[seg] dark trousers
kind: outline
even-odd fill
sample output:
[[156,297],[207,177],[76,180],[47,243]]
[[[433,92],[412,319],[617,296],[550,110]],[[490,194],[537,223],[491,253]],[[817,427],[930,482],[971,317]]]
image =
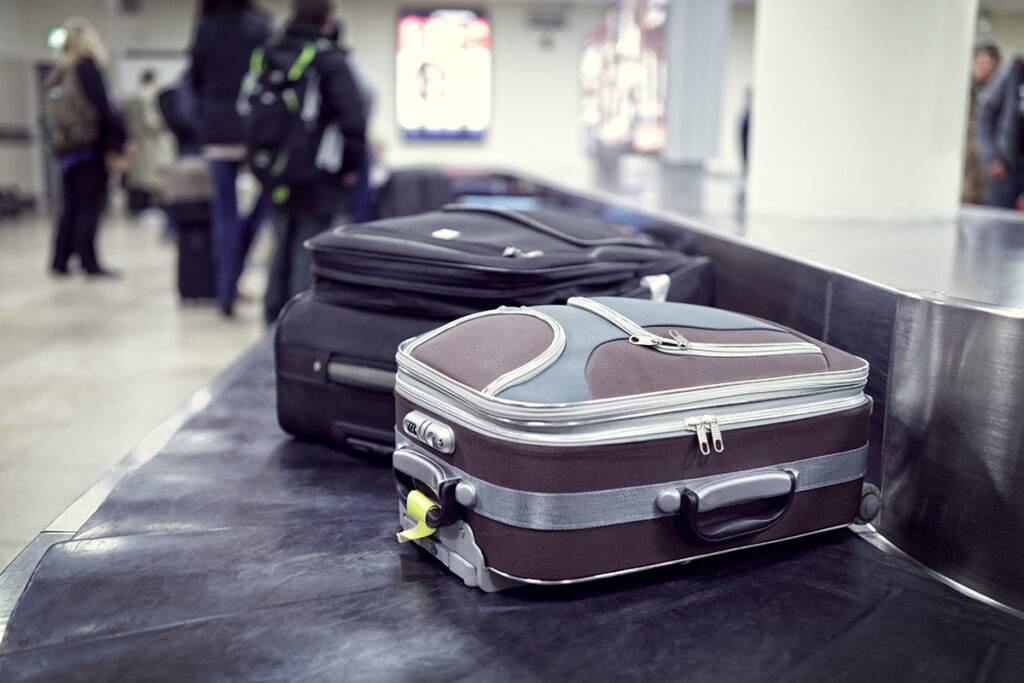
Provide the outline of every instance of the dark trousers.
[[306,240],[330,228],[332,224],[332,216],[308,213],[295,208],[274,206],[272,213],[276,245],[269,271],[264,313],[268,324],[276,320],[282,308],[292,296],[310,288],[313,282],[311,255],[302,245]]
[[72,255],[77,254],[82,268],[91,274],[102,270],[96,255],[95,241],[101,215],[106,199],[106,173],[102,159],[85,161],[74,166],[62,174],[63,194],[62,212],[56,227],[52,264],[53,269],[65,270]]
[[243,271],[247,255],[254,239],[267,214],[268,206],[265,193],[261,193],[250,214],[243,219],[239,216],[237,203],[236,180],[242,162],[211,160],[210,165],[214,189],[212,203],[211,226],[218,298],[224,302],[232,302],[236,298],[238,281]]
[[986,205],[1007,208],[1015,208],[1018,197],[1024,192],[1024,168],[1007,168],[1007,177],[998,180],[988,179],[986,187]]

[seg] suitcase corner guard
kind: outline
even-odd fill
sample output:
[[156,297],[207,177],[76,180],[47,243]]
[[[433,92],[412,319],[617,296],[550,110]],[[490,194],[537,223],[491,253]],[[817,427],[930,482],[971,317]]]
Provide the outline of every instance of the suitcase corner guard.
[[[482,551],[476,543],[471,527],[459,517],[458,506],[471,507],[476,503],[476,491],[472,485],[449,476],[440,466],[409,448],[400,445],[393,454],[392,462],[400,500],[399,509],[402,531],[399,535],[399,540],[411,540],[429,552],[469,587],[477,587],[486,592],[496,592],[523,584],[519,582],[496,574],[486,566]],[[416,481],[422,482],[437,494],[437,503],[428,498],[414,487]],[[415,534],[416,529],[423,529],[424,535]]]

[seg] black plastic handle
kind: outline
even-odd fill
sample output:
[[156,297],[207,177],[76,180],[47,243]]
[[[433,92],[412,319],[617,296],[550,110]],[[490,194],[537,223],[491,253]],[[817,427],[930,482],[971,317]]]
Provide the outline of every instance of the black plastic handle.
[[768,509],[759,513],[708,523],[702,523],[699,518],[701,505],[701,497],[699,492],[689,488],[681,490],[681,507],[680,512],[690,536],[697,542],[709,544],[721,543],[764,531],[772,527],[784,516],[792,501],[796,488],[796,476],[791,472],[786,472],[790,481],[788,492],[763,498],[756,497],[730,501],[726,504],[736,504],[760,500],[771,500],[775,503]]

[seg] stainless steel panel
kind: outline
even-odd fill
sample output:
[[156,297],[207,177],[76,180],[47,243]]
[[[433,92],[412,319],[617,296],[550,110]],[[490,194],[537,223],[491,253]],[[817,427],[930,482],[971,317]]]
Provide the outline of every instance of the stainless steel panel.
[[963,216],[958,231],[954,260],[953,281],[949,293],[962,297],[1008,306],[1024,306],[1024,218],[1016,212],[975,210]]
[[989,307],[940,295],[918,296],[901,295],[897,310],[890,370],[892,390],[888,400],[883,447],[883,509],[876,525],[887,538],[917,560],[963,584],[1016,609],[1024,609],[1024,390],[1024,310]]
[[830,282],[829,307],[823,341],[868,360],[871,368],[865,392],[875,400],[870,424],[868,464],[865,481],[879,486],[882,474],[882,442],[885,417],[892,330],[894,324],[899,292],[845,274],[833,273]]
[[715,306],[761,317],[793,328],[817,338],[822,338],[825,328],[829,275],[828,271],[816,266],[769,252],[732,240],[694,232],[698,253],[711,257],[715,271]]

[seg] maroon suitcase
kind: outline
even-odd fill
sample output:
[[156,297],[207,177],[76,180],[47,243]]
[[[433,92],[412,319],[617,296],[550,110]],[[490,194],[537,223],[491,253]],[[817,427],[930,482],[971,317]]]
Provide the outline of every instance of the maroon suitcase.
[[868,362],[788,329],[744,315],[702,306],[611,298],[570,298],[569,305],[505,308],[468,316],[404,343],[398,351],[396,450],[392,460],[401,501],[402,540],[416,540],[470,585],[491,591],[525,583],[568,583],[629,572],[845,526],[855,519],[861,499],[871,401],[864,393]]

